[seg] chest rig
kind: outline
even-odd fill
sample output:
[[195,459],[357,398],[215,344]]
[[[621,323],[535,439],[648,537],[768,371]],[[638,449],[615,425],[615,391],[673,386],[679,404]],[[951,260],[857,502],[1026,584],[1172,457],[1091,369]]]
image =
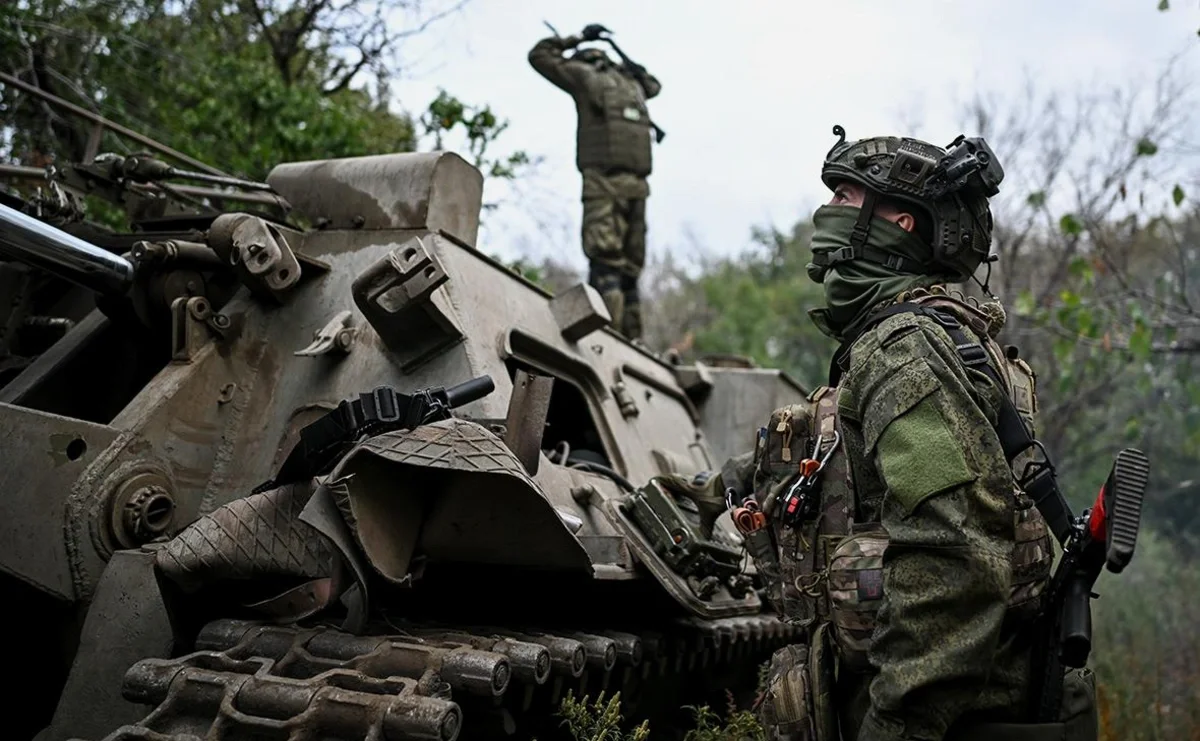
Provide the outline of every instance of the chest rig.
[[[867,654],[883,595],[883,557],[889,538],[878,518],[884,486],[865,452],[861,432],[844,423],[837,410],[841,385],[819,387],[801,403],[777,409],[757,437],[756,454],[759,485],[755,497],[778,559],[763,571],[769,583],[768,596],[782,619],[811,629],[827,622],[842,665],[851,670],[867,670]],[[1020,421],[1032,436],[1036,410],[1035,375],[1013,348],[1001,349],[993,338],[994,317],[940,290],[920,290],[899,297],[903,310],[933,310],[952,340],[965,366],[979,370],[986,363],[991,381],[1000,383]],[[1032,620],[1040,609],[1040,597],[1047,582],[1053,555],[1045,520],[1014,478],[1012,584],[1008,606],[1010,619]],[[1005,424],[1013,424],[1012,415],[1001,414],[995,424],[999,433]],[[1017,469],[1034,455],[1027,450],[1012,461]],[[891,306],[870,326],[900,311]],[[977,342],[964,331],[964,324],[981,341]],[[840,384],[840,373],[834,373],[830,380]]]
[[652,156],[651,149],[652,125],[643,90],[637,81],[613,69],[592,76],[586,89],[577,98],[578,127],[577,132],[577,165],[580,170],[595,168],[604,171],[620,170],[642,177],[648,176],[652,170]]

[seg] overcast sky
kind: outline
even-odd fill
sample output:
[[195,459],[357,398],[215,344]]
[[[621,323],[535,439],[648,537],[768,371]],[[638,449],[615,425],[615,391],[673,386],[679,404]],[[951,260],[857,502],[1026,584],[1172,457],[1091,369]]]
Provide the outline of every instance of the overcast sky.
[[[664,89],[650,104],[651,115],[668,134],[655,151],[648,212],[648,250],[686,252],[689,231],[708,252],[729,253],[747,246],[752,226],[774,224],[786,229],[828,197],[817,175],[824,154],[834,142],[831,127],[840,123],[852,138],[904,132],[943,145],[960,133],[958,111],[973,87],[1016,94],[1029,72],[1043,85],[1069,89],[1102,81],[1123,82],[1139,76],[1150,81],[1168,57],[1187,49],[1184,64],[1193,79],[1200,79],[1200,2],[1173,0],[1170,11],[1157,12],[1157,0],[758,0],[570,0],[471,0],[464,10],[412,41],[405,50],[414,63],[393,88],[408,109],[422,107],[442,87],[469,103],[487,103],[512,123],[501,139],[502,151],[522,149],[545,158],[536,176],[516,194],[489,185],[484,199],[506,198],[503,208],[485,221],[479,248],[505,257],[554,255],[583,267],[578,241],[580,178],[574,167],[575,114],[570,98],[542,78],[526,62],[529,48],[548,33],[544,19],[566,36],[595,21],[609,27],[624,50],[658,77]],[[914,130],[897,132],[901,122],[913,122]]]

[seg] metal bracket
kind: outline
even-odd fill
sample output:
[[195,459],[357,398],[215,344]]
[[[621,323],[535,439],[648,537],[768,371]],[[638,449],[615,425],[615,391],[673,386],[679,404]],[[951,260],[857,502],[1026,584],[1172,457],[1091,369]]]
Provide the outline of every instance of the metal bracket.
[[231,324],[228,316],[212,311],[211,306],[206,298],[202,296],[176,298],[171,305],[172,335],[172,362],[190,363],[201,347],[214,337],[224,338],[224,334]]
[[611,323],[611,316],[599,293],[590,285],[580,283],[552,298],[549,303],[550,309],[563,337],[569,342],[577,342],[593,332]]
[[553,376],[531,374],[518,369],[514,382],[506,419],[504,441],[520,462],[529,475],[535,476],[539,469],[541,445],[546,423],[554,381]]
[[208,245],[239,274],[239,279],[256,294],[282,303],[283,294],[301,279],[301,268],[299,262],[280,229],[260,218],[241,213],[218,216],[208,231]]
[[636,402],[633,397],[629,392],[624,380],[623,373],[619,367],[614,370],[614,383],[611,387],[610,390],[619,407],[622,416],[627,419],[633,418],[639,415],[640,411]]
[[316,356],[335,352],[347,355],[351,349],[358,330],[351,323],[352,311],[346,310],[337,314],[322,328],[314,333],[314,338],[312,343],[301,350],[294,352],[294,356]]
[[462,340],[465,334],[455,320],[433,301],[434,292],[450,279],[437,256],[437,247],[442,238],[437,235],[410,238],[353,280],[352,293],[356,305],[390,350],[400,361],[405,372]]

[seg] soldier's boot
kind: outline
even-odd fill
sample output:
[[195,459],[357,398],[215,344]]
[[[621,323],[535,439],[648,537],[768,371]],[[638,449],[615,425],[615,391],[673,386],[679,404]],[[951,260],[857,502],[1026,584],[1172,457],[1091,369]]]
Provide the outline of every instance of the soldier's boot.
[[624,310],[622,320],[621,331],[631,340],[637,340],[641,339],[643,329],[639,297],[636,291],[630,292],[624,292]]
[[621,276],[613,269],[603,265],[594,264],[589,271],[589,284],[598,291],[611,316],[611,326],[618,331],[624,331],[623,327],[625,308],[625,296],[621,284]]
[[639,295],[637,283],[637,276],[625,274],[621,278],[621,286],[624,297],[624,312],[621,324],[621,331],[631,340],[637,340],[641,338],[643,329]]

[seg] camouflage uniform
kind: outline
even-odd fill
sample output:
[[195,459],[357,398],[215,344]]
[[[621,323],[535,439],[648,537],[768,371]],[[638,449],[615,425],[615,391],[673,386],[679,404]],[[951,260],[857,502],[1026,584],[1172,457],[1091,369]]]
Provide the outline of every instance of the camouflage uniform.
[[[1016,483],[996,430],[1002,395],[1008,395],[1028,429],[1035,426],[1036,397],[1032,370],[993,341],[1005,316],[998,302],[982,305],[954,297],[940,284],[966,279],[987,253],[992,222],[984,193],[950,191],[929,207],[919,201],[922,188],[933,189],[946,151],[909,139],[883,138],[843,144],[827,158],[825,181],[832,188],[843,179],[860,182],[870,189],[862,210],[840,205],[842,235],[821,233],[831,211],[820,212],[810,275],[826,284],[827,308],[813,312],[819,327],[843,342],[831,366],[831,385],[817,389],[805,402],[778,410],[760,433],[753,490],[767,517],[779,560],[765,571],[779,574],[767,593],[784,618],[807,627],[808,641],[773,656],[760,715],[772,739],[885,740],[1095,738],[1090,675],[1069,676],[1061,716],[1068,725],[1030,723],[1041,601],[1054,555],[1045,521]],[[871,187],[930,212],[933,229],[920,239],[873,215],[876,198]],[[826,460],[809,498],[794,499],[801,460]],[[1006,388],[965,362],[969,345],[984,352]],[[938,308],[940,320],[920,312],[882,312],[900,302]],[[837,316],[838,305],[861,300],[855,289],[871,300]],[[967,343],[956,344],[942,320],[955,325]],[[786,523],[785,512],[802,513]]]
[[633,339],[641,336],[640,302],[636,285],[644,264],[646,231],[645,210],[649,189],[646,178],[651,174],[651,123],[645,103],[662,89],[657,79],[647,73],[635,74],[624,67],[612,64],[600,50],[586,49],[571,57],[563,57],[563,51],[580,43],[577,37],[560,38],[556,36],[540,40],[529,53],[529,62],[540,74],[574,98],[578,115],[576,164],[582,175],[582,247],[590,263],[589,283],[601,293],[611,313],[614,326]]
[[881,563],[886,592],[868,651],[870,670],[847,684],[863,714],[849,713],[847,726],[860,726],[859,738],[941,739],[952,724],[970,717],[1017,722],[1026,720],[1037,599],[1048,578],[1052,552],[1041,516],[1013,489],[1012,474],[994,429],[1002,391],[964,367],[949,336],[930,317],[903,313],[886,320],[854,342],[849,366],[838,391],[838,413],[862,518],[881,523],[889,538]]

